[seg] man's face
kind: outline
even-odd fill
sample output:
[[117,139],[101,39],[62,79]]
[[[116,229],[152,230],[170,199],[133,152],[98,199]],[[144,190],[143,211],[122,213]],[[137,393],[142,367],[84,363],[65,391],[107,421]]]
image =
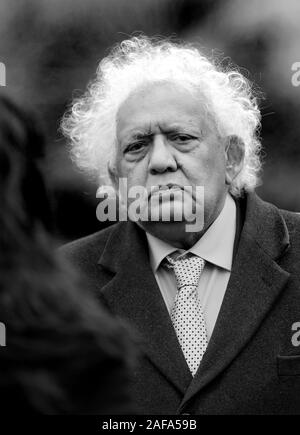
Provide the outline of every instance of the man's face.
[[[224,146],[218,138],[216,132],[209,128],[200,101],[183,87],[169,83],[151,84],[132,93],[121,106],[117,115],[117,139],[118,145],[116,167],[116,173],[119,178],[127,178],[128,190],[133,186],[145,186],[148,190],[153,186],[181,186],[204,187],[204,230],[208,227],[218,215],[222,208],[227,190],[225,182],[225,155]],[[151,224],[141,223],[150,232],[170,231],[170,224],[154,222]]]

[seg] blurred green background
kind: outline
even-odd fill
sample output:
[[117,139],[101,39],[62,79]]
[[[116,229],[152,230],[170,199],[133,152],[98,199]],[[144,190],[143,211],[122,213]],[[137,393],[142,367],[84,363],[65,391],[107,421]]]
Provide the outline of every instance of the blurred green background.
[[300,212],[300,124],[299,120],[300,102],[300,88],[292,85],[292,65],[300,60],[300,2],[296,0],[254,0],[250,2],[239,0],[0,0],[0,61],[6,64],[7,84],[5,90],[25,107],[33,107],[44,120],[47,142],[46,177],[55,194],[55,219],[59,238],[63,241],[72,239],[98,230],[101,226],[95,215],[97,201],[95,197],[96,188],[75,169],[70,160],[65,142],[58,132],[60,119],[75,92],[82,92],[95,72],[98,63],[113,44],[124,39],[137,31],[150,35],[175,36],[201,45],[209,56],[213,52],[221,56],[230,57],[232,61],[241,67],[243,72],[263,90],[264,98],[261,102],[262,116],[262,134],[264,168],[263,185],[257,189],[262,198],[284,208]]

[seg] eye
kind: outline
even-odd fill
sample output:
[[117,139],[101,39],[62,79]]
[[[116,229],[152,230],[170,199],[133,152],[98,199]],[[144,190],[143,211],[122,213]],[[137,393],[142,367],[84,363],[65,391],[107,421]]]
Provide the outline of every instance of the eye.
[[175,141],[179,143],[184,143],[192,140],[197,138],[190,135],[183,133],[177,133],[175,134],[169,135],[169,139],[173,141]]
[[141,141],[130,144],[126,147],[124,153],[133,153],[141,151],[146,145],[146,143],[142,141]]

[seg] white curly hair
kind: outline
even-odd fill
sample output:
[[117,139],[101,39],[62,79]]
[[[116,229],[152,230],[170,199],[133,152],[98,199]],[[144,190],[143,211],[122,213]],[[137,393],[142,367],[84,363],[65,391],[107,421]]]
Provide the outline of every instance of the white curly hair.
[[[220,137],[236,136],[245,144],[245,155],[242,169],[232,182],[230,192],[235,196],[241,195],[244,190],[253,190],[258,184],[258,176],[261,166],[259,154],[261,146],[259,136],[261,116],[252,83],[236,69],[223,67],[221,62],[210,60],[192,45],[172,42],[167,39],[149,38],[145,36],[135,36],[122,42],[113,48],[108,56],[101,61],[98,67],[95,79],[90,83],[86,92],[83,96],[74,100],[70,108],[63,117],[61,127],[64,134],[71,142],[71,156],[79,168],[96,178],[99,185],[111,184],[108,171],[108,162],[113,164],[116,153],[116,118],[119,107],[134,90],[148,83],[171,81],[199,91],[205,99],[206,116],[212,119]],[[203,97],[199,102],[203,108]]]

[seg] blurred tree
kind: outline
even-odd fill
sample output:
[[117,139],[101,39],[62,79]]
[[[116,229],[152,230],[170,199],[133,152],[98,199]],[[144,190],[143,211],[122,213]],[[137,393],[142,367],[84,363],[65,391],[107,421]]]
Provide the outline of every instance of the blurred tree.
[[266,97],[262,102],[263,125],[262,133],[266,156],[264,186],[258,190],[264,198],[273,201],[280,206],[300,211],[300,153],[298,143],[300,128],[298,121],[300,87],[296,88],[291,85],[291,64],[299,60],[298,49],[300,30],[298,23],[300,4],[297,0],[271,0],[246,2],[239,0],[133,0],[73,0],[22,0],[13,3],[9,0],[0,0],[0,61],[7,65],[7,90],[26,106],[29,102],[39,111],[46,121],[48,142],[48,180],[57,192],[58,205],[57,220],[60,235],[68,239],[97,230],[99,225],[92,210],[96,207],[95,188],[74,169],[68,156],[64,141],[58,134],[59,121],[73,95],[83,92],[89,80],[93,77],[98,63],[112,45],[135,32],[143,32],[149,35],[175,36],[200,44],[216,54],[223,53],[242,67],[242,71],[257,83],[265,92]]

